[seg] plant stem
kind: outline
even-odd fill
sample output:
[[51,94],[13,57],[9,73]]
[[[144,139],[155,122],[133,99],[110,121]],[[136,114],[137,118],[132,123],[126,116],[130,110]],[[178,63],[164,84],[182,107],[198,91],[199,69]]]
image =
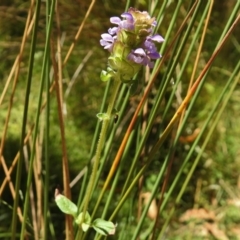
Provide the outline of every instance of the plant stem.
[[97,146],[94,164],[93,165],[93,169],[91,174],[90,179],[85,197],[83,209],[83,222],[84,220],[86,211],[87,211],[88,206],[90,198],[92,194],[93,189],[95,180],[96,178],[97,172],[101,157],[101,152],[104,145],[107,131],[108,126],[110,121],[110,116],[111,116],[113,108],[117,95],[119,89],[121,84],[121,81],[118,79],[114,79],[113,84],[113,88],[112,93],[110,98],[108,107],[106,115],[107,114],[109,117],[109,118],[103,120],[101,131],[99,136],[99,140]]

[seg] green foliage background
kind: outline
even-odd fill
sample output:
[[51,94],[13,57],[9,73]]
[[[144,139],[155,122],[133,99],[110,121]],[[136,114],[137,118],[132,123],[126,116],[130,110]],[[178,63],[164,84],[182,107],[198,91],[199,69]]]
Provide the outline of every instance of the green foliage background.
[[[66,114],[64,115],[65,125],[65,133],[71,180],[89,163],[89,155],[97,121],[96,115],[100,110],[106,84],[100,81],[99,75],[102,69],[106,69],[108,54],[99,44],[100,35],[106,32],[110,26],[109,17],[118,16],[124,12],[126,1],[97,1],[86,22],[69,60],[63,69],[63,97],[67,90],[71,79],[79,65],[83,64],[81,71],[77,76],[68,96],[64,98]],[[196,206],[215,210],[213,201],[217,201],[217,207],[221,207],[227,216],[222,223],[225,229],[233,224],[239,224],[239,218],[230,212],[226,202],[230,199],[240,198],[239,178],[240,160],[239,144],[240,128],[240,86],[239,81],[206,148],[190,182],[177,206],[175,214],[170,226],[171,231],[166,233],[169,239],[184,239],[188,236],[186,232],[179,238],[174,231],[182,227],[178,220],[179,216],[187,210]],[[215,60],[208,75],[208,79],[202,88],[186,125],[181,136],[185,137],[193,134],[195,129],[201,129],[209,113],[238,62],[240,54],[239,24],[224,46],[220,54]],[[4,89],[8,77],[14,61],[19,51],[29,6],[29,1],[15,0],[17,1],[1,1],[0,6],[0,89]],[[51,223],[56,232],[55,239],[62,239],[64,235],[64,215],[56,208],[54,200],[54,189],[58,186],[63,188],[61,141],[56,97],[54,92],[51,96],[50,111],[50,129],[49,148],[50,170],[49,202],[52,213]],[[26,85],[31,38],[29,37],[26,43],[20,67],[20,72],[2,155],[9,167],[19,149]],[[145,180],[141,189],[136,188],[129,200],[123,207],[117,221],[120,229],[128,228],[129,236],[121,239],[133,239],[129,237],[134,231],[138,221],[136,215],[138,207],[137,198],[138,191],[151,192],[165,157],[169,152],[174,136],[174,131],[164,143],[161,149],[161,156],[157,155],[144,174]],[[196,75],[198,76],[211,56],[218,40],[235,6],[239,1],[215,1],[212,12]],[[58,7],[61,21],[62,51],[64,58],[84,17],[89,5],[89,1],[58,1]],[[97,190],[93,194],[89,208],[93,208],[106,178],[117,150],[121,142],[130,120],[128,113],[132,114],[141,98],[146,83],[140,82],[137,89],[130,97],[124,115],[119,118],[119,131],[113,139],[110,152],[101,174]],[[27,124],[27,131],[34,122],[37,106],[46,33],[45,3],[42,3],[40,17],[31,90]],[[160,121],[175,86],[175,83],[190,44],[191,35],[183,50],[182,54],[173,75],[172,84],[169,84],[159,110],[144,151],[148,152],[153,146],[176,111],[179,104],[176,96],[166,114],[164,122]],[[1,195],[0,226],[0,237],[5,239],[10,230],[12,209],[14,202],[13,198],[7,185]],[[180,142],[175,151],[169,182],[172,182],[188,152],[193,142]],[[168,65],[175,58],[171,53],[161,69],[147,102],[147,116],[154,105],[157,92]],[[193,69],[193,65],[200,42],[196,42],[191,58],[183,74],[181,84],[180,97],[184,98]],[[162,225],[192,165],[189,160],[167,205],[158,224]],[[12,87],[11,83],[0,106],[0,134],[3,132]],[[177,3],[169,0],[169,6],[158,31],[164,38]],[[122,169],[125,174],[128,170],[141,138],[140,131],[136,134],[134,144],[130,147],[129,154]],[[126,178],[124,173],[119,179],[113,204],[108,206],[109,213],[114,211]],[[176,26],[180,26],[190,8],[189,1],[182,1]],[[152,1],[133,1],[129,4],[141,10],[148,10]],[[83,184],[81,179],[72,189],[72,199],[75,204],[78,200],[80,188]],[[26,170],[24,170],[20,188],[24,194],[26,187]],[[52,35],[54,39],[58,33],[55,19],[53,25]],[[5,179],[5,172],[0,164],[0,183]],[[191,158],[196,157],[207,130]],[[135,170],[136,175],[146,159],[142,158]],[[154,12],[155,17],[164,1],[159,1]],[[33,230],[29,218],[28,232],[32,238]],[[198,14],[194,27],[196,30],[202,14]],[[16,176],[16,169],[10,176],[14,184]],[[151,221],[146,219],[143,229],[147,229]],[[146,117],[141,115],[139,119],[139,123],[144,123]],[[99,215],[105,205],[100,205],[98,212]],[[172,39],[176,32],[171,32],[169,39]],[[44,125],[44,117],[41,117],[40,124]],[[197,191],[202,192],[196,201]],[[91,56],[84,62],[83,60],[88,54]],[[122,99],[118,104],[119,108],[123,103]],[[23,200],[18,204],[23,208]],[[197,189],[200,181],[201,190]],[[228,237],[233,236],[229,230]],[[205,6],[201,4],[202,12]],[[128,89],[124,92],[127,97]],[[159,201],[160,195],[155,197]],[[208,129],[212,127],[210,122]],[[103,202],[107,199],[105,195]]]

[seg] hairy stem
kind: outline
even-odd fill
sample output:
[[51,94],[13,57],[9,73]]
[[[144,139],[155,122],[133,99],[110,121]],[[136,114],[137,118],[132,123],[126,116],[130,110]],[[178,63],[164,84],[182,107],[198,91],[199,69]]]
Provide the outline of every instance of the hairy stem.
[[113,88],[112,93],[110,98],[108,107],[106,115],[107,114],[109,117],[109,118],[103,120],[101,131],[99,136],[99,140],[97,146],[94,164],[93,165],[93,169],[91,174],[90,179],[85,197],[83,209],[83,219],[84,219],[92,193],[99,165],[101,157],[101,152],[104,145],[107,131],[108,126],[110,121],[110,116],[111,116],[119,88],[120,88],[121,82],[119,79],[114,79],[113,84]]

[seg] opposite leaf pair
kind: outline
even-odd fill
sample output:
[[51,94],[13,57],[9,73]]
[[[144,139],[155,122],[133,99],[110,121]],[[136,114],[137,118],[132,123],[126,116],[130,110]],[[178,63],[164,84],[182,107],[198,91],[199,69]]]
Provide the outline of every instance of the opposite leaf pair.
[[91,227],[97,232],[102,235],[106,236],[109,235],[113,235],[115,232],[116,227],[112,222],[101,219],[100,218],[96,219],[95,219],[92,223],[90,214],[87,211],[86,213],[83,220],[83,214],[82,212],[78,214],[78,209],[76,205],[71,201],[63,195],[59,193],[59,192],[56,188],[55,193],[55,200],[57,205],[62,212],[73,216],[75,220],[75,223],[81,226],[82,230],[85,232]]

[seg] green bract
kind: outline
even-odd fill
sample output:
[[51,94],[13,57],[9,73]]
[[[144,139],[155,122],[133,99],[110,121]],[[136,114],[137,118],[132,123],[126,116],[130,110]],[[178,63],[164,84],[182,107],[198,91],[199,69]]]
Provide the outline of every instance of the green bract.
[[104,113],[98,113],[96,116],[98,117],[100,121],[105,120],[111,119],[110,118],[110,116],[108,114]]
[[106,70],[102,70],[100,77],[102,81],[107,81],[111,79],[111,77],[115,74],[105,71]]
[[115,72],[115,75],[118,74],[118,79],[119,79],[125,82],[125,81],[132,80],[133,77],[138,73],[141,68],[141,65],[135,63],[128,60],[127,57],[131,51],[131,48],[126,46],[122,42],[118,41],[114,44],[113,52],[109,58],[108,59],[108,63],[111,70]]

